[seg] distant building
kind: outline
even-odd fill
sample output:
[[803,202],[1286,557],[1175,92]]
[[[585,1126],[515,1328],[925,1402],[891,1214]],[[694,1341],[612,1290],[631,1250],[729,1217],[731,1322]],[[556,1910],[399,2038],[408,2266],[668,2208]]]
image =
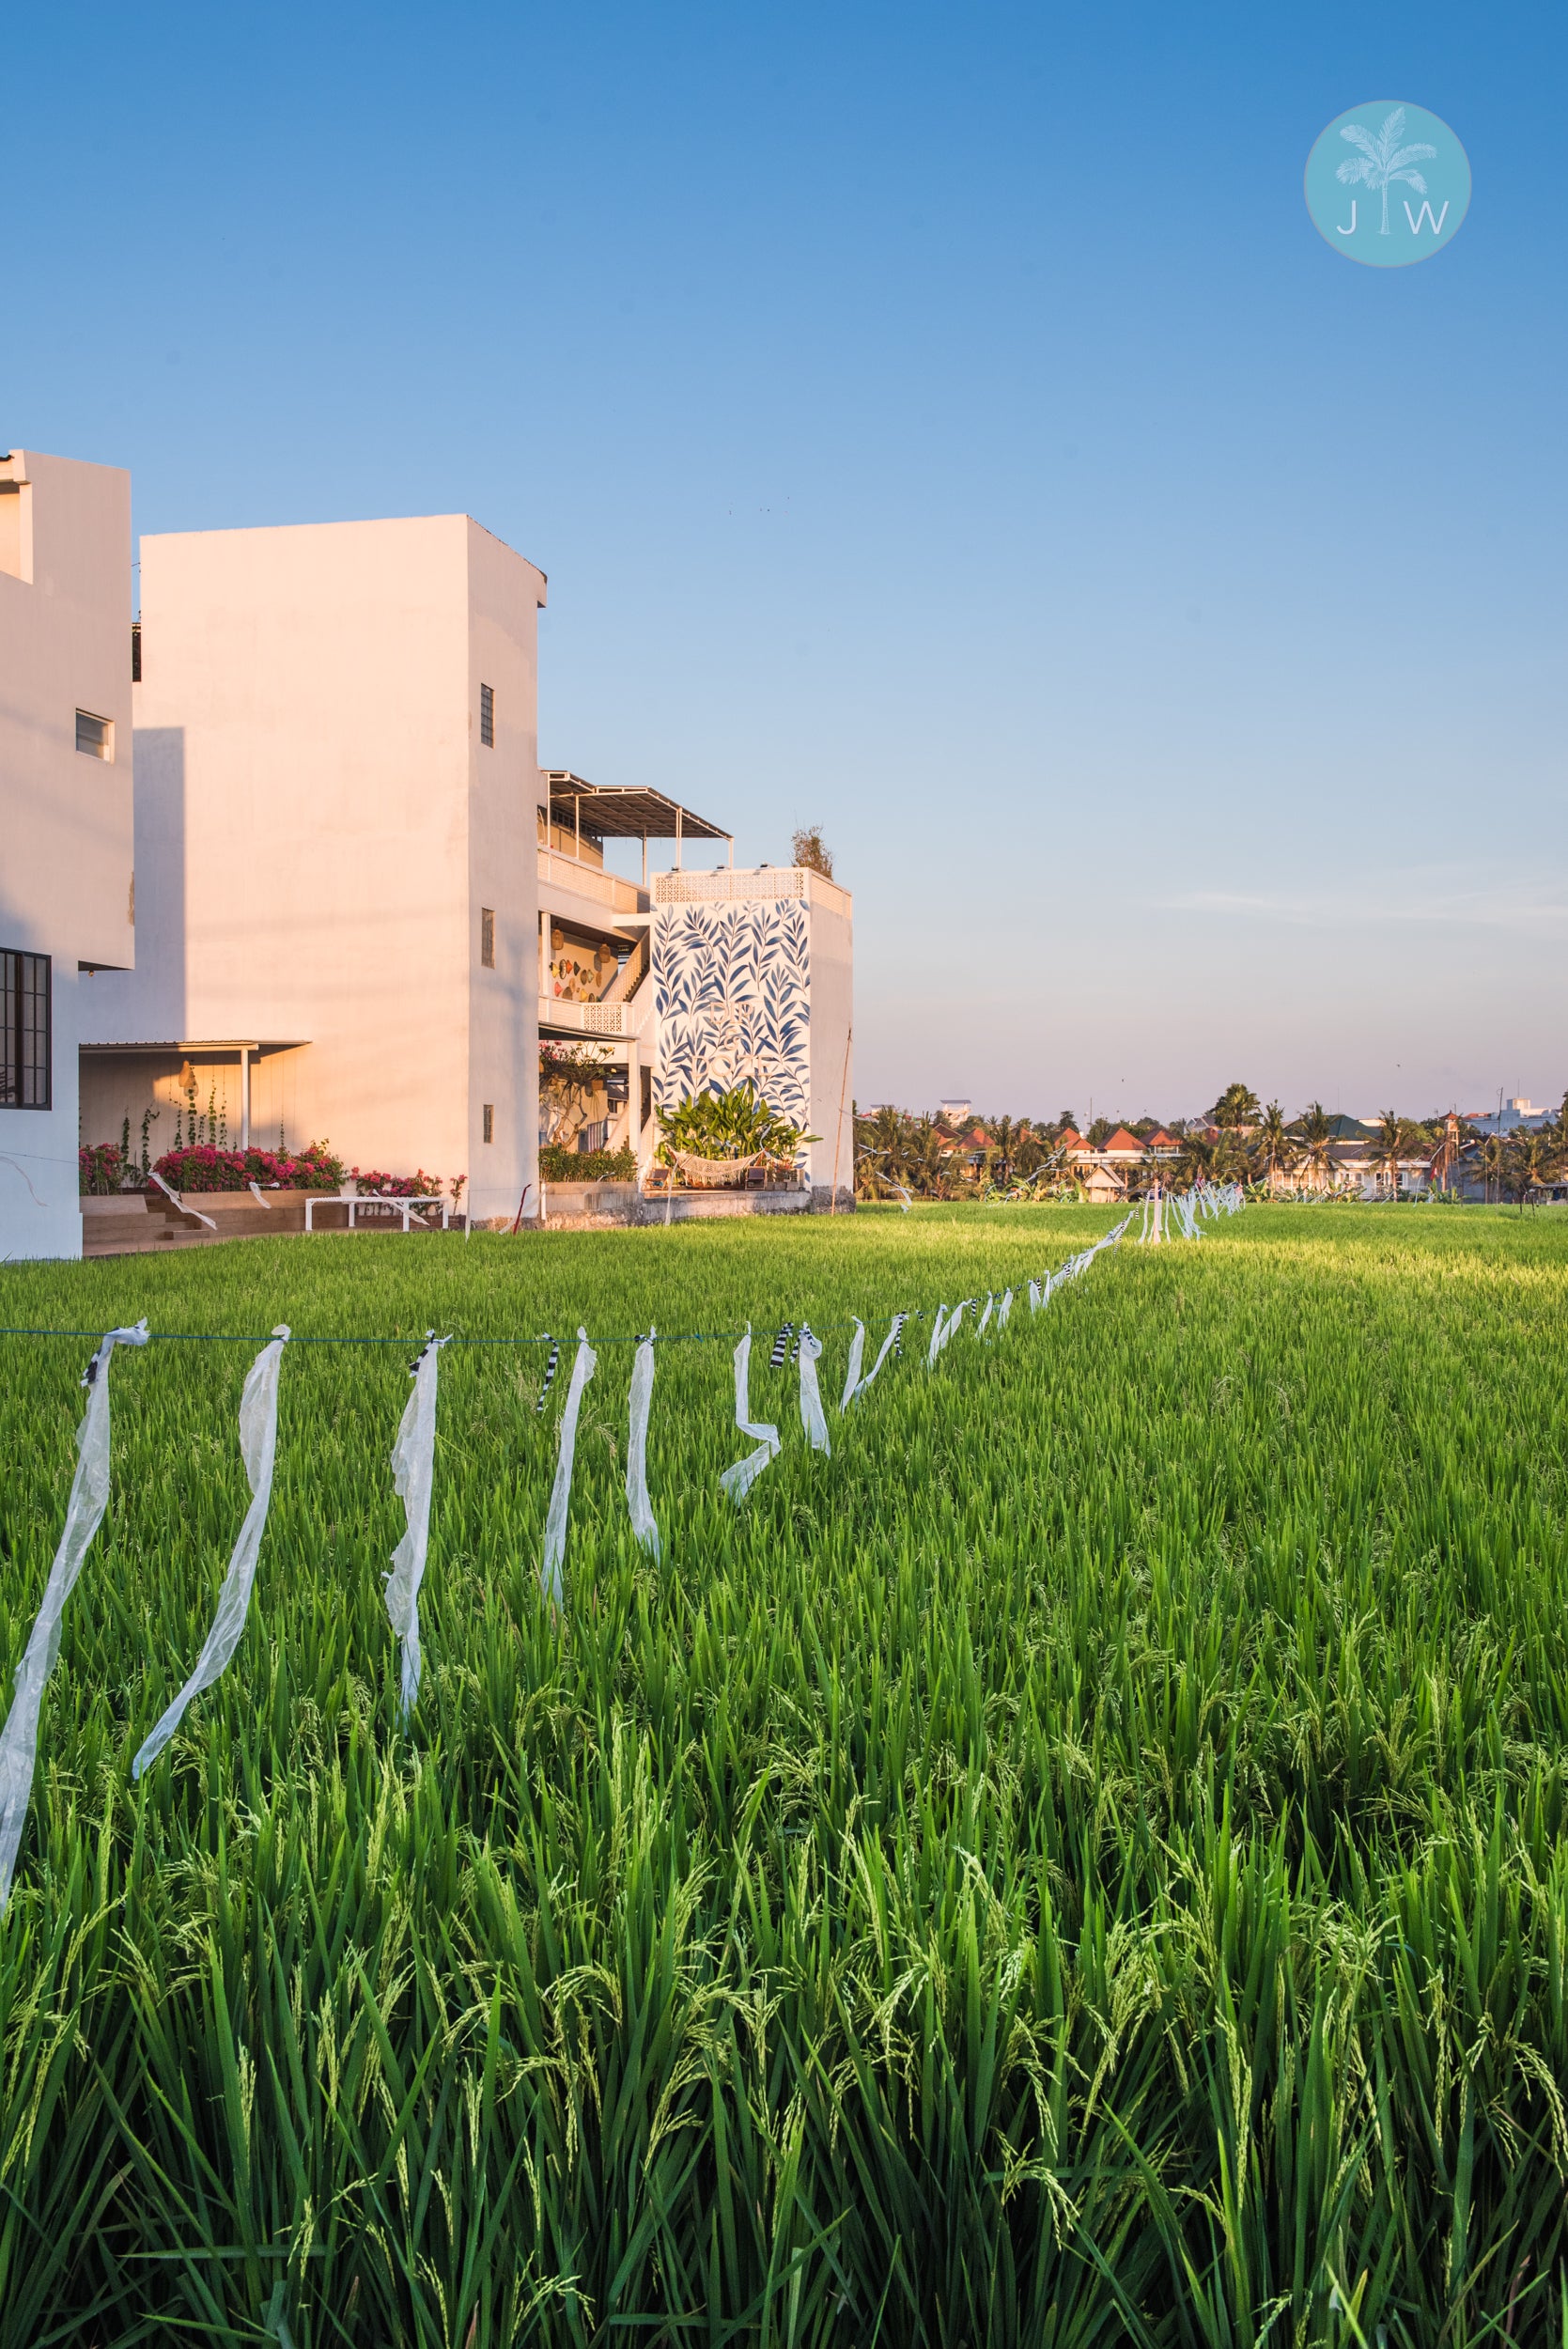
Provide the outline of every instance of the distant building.
[[960,1123],[970,1115],[972,1103],[969,1097],[944,1097],[939,1104],[939,1112],[942,1118],[953,1125]]
[[1476,1112],[1465,1113],[1468,1122],[1483,1135],[1506,1135],[1518,1130],[1540,1130],[1556,1121],[1556,1111],[1538,1107],[1525,1097],[1514,1097],[1504,1102],[1500,1114],[1495,1111],[1488,1112]]
[[78,1047],[89,972],[128,969],[134,960],[135,919],[132,870],[131,535],[130,475],[120,470],[15,449],[0,461],[0,1259],[80,1255]]

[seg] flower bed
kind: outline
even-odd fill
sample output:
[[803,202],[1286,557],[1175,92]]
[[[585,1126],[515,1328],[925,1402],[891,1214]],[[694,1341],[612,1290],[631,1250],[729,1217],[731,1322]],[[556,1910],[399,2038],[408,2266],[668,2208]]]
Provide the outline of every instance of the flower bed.
[[[413,1176],[395,1176],[380,1171],[363,1172],[356,1167],[349,1170],[360,1197],[382,1196],[391,1198],[439,1197],[442,1190],[442,1179],[418,1169]],[[458,1178],[454,1187],[454,1202],[462,1187],[462,1179]]]
[[79,1149],[79,1193],[84,1196],[109,1196],[118,1193],[125,1186],[127,1171],[125,1159],[118,1144],[112,1143],[85,1146]]
[[154,1172],[180,1194],[244,1190],[251,1182],[273,1188],[331,1191],[342,1187],[343,1164],[323,1143],[312,1143],[298,1156],[254,1148],[241,1153],[201,1144],[169,1151],[155,1162]]

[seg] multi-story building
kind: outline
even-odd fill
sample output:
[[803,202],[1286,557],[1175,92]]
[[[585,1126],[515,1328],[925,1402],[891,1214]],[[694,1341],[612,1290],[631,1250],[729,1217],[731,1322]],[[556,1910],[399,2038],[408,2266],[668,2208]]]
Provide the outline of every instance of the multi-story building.
[[[851,1186],[850,897],[827,878],[797,867],[689,872],[681,864],[687,843],[730,843],[726,832],[655,790],[596,786],[536,763],[536,620],[545,577],[466,516],[144,537],[137,644],[135,855],[142,948],[134,971],[93,977],[83,1027],[83,1122],[88,1142],[147,1139],[154,1158],[190,1132],[290,1151],[321,1139],[359,1171],[466,1176],[465,1209],[481,1223],[537,1213],[541,1046],[591,1045],[604,1068],[574,1143],[631,1151],[644,1173],[657,1144],[656,1107],[750,1078],[778,1111],[814,1134],[804,1172],[818,1194]],[[639,841],[638,877],[612,870],[605,845]],[[648,874],[649,840],[674,842],[676,870]]]
[[134,827],[143,953],[133,975],[94,977],[85,1028],[84,1109],[90,1140],[115,1139],[156,1102],[155,1153],[175,1140],[182,1092],[221,1117],[230,1143],[296,1147],[320,1137],[363,1169],[467,1177],[466,1205],[479,1220],[511,1214],[536,1175],[536,614],[546,597],[545,576],[466,515],[143,537]]
[[78,1039],[88,972],[128,968],[134,960],[135,914],[132,874],[131,526],[129,474],[99,465],[13,449],[0,462],[0,1258],[78,1255]]

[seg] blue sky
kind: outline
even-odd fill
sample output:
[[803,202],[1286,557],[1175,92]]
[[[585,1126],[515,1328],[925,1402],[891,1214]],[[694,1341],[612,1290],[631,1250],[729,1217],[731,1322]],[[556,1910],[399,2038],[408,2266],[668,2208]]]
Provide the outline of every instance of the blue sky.
[[[736,830],[739,861],[781,861],[795,822],[820,820],[857,903],[856,1091],[918,1105],[955,1090],[1014,1111],[1190,1112],[1237,1075],[1286,1103],[1414,1111],[1563,1092],[1565,956],[1562,118],[1568,21],[1549,9],[1250,8],[610,7],[39,9],[10,27],[0,182],[8,251],[0,439],[131,466],[140,530],[467,509],[545,568],[540,754],[606,783],[652,782]],[[1441,256],[1408,271],[1361,270],[1328,250],[1306,217],[1300,178],[1312,140],[1342,109],[1390,95],[1431,108],[1465,141],[1476,180],[1469,220]]]

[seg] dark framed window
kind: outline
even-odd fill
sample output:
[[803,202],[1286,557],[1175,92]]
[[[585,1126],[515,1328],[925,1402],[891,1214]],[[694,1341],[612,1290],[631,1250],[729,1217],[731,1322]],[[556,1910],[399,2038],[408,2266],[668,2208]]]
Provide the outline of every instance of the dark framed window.
[[485,1103],[482,1107],[482,1140],[487,1144],[493,1143],[494,1110],[492,1104]]
[[481,908],[481,934],[480,946],[482,966],[489,969],[495,968],[495,918],[493,909]]
[[0,1106],[48,1111],[52,1105],[52,995],[50,957],[0,949]]
[[481,682],[480,691],[480,734],[482,745],[493,748],[494,740],[494,694],[492,687]]

